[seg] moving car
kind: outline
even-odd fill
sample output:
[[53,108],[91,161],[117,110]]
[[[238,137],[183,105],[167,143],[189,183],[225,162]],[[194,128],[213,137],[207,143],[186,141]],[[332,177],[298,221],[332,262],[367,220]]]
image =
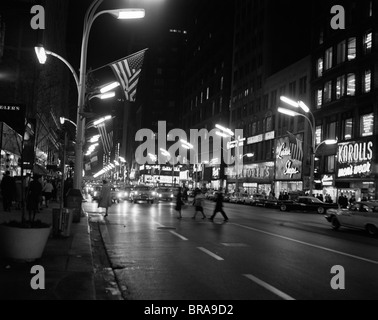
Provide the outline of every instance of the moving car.
[[326,220],[331,223],[333,229],[337,231],[340,227],[344,227],[356,229],[365,230],[371,235],[378,235],[378,202],[371,201],[373,202],[357,202],[352,205],[347,209],[330,209],[325,216]]
[[119,188],[115,187],[111,187],[111,198],[112,202],[116,203],[120,203],[123,200],[124,196],[124,192]]
[[90,194],[91,194],[92,200],[92,201],[96,201],[99,200],[100,194],[101,194],[102,186],[96,185],[98,186],[93,186],[93,188]]
[[165,187],[155,188],[156,196],[156,200],[161,201],[167,201],[172,202],[174,199],[175,198],[174,191],[172,188]]
[[129,186],[125,186],[127,187],[124,187],[122,191],[123,191],[123,200],[127,201],[131,201],[131,194],[133,190],[133,187]]
[[281,211],[292,211],[296,210],[303,211],[314,211],[319,213],[320,214],[324,214],[330,209],[335,208],[333,209],[338,208],[338,204],[332,203],[334,204],[325,203],[316,198],[308,196],[300,196],[297,200],[293,201],[294,200],[282,201],[281,201],[279,205]]
[[154,203],[156,196],[156,192],[151,188],[147,186],[143,185],[138,185],[140,186],[136,186],[131,193],[130,198],[132,202],[136,203],[139,201],[145,201],[152,204],[153,203]]

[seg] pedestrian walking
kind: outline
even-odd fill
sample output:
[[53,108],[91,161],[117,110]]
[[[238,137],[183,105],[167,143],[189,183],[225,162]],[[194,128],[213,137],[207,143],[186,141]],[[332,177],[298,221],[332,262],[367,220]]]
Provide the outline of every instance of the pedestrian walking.
[[50,180],[47,180],[43,188],[43,195],[45,199],[45,207],[48,208],[48,205],[50,201],[52,198],[52,193],[54,188]]
[[201,191],[197,188],[195,191],[194,203],[195,209],[195,213],[192,219],[196,219],[198,212],[201,212],[203,217],[202,219],[206,219],[206,216],[204,212],[203,205],[204,198],[205,198]]
[[107,217],[108,216],[108,212],[109,206],[110,208],[112,204],[111,193],[111,188],[106,180],[103,180],[103,184],[100,195],[99,200],[98,207],[101,208],[105,208],[105,216],[103,217]]
[[5,212],[9,211],[10,213],[13,200],[13,198],[16,192],[16,185],[14,180],[15,179],[10,176],[10,171],[6,171],[0,184],[3,202],[3,208]]
[[178,219],[180,220],[182,219],[182,215],[181,210],[182,210],[182,206],[184,203],[182,197],[182,190],[181,186],[178,190],[178,193],[176,197],[176,205],[175,209],[178,213],[179,214]]
[[[42,185],[40,181],[40,176],[38,175],[34,175],[32,180],[29,184],[28,193],[26,198],[27,204],[27,209],[29,213],[29,220],[31,221],[35,219],[35,216],[39,209],[40,200],[42,195]],[[33,214],[33,218],[32,220],[32,216]]]
[[222,189],[220,189],[217,194],[216,200],[216,204],[213,215],[208,219],[212,221],[213,221],[218,212],[222,214],[223,217],[225,222],[226,222],[229,220],[226,214],[223,209],[223,196]]

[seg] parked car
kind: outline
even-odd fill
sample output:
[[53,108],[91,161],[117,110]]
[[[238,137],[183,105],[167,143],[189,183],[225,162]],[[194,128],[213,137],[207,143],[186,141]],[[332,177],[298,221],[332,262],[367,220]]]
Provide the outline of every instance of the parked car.
[[330,209],[325,216],[326,220],[331,223],[333,229],[337,231],[340,227],[344,227],[356,229],[365,230],[371,235],[378,235],[378,203],[373,201],[371,202],[358,202],[353,204],[347,209]]
[[235,193],[235,192],[231,194],[229,198],[229,203],[238,203],[238,193]]
[[174,191],[172,188],[165,187],[155,188],[156,196],[156,200],[159,201],[167,201],[172,202],[174,199],[175,198]]
[[231,194],[229,193],[225,193],[223,199],[224,202],[230,202],[230,198]]
[[145,201],[152,204],[155,201],[156,197],[156,192],[151,188],[147,186],[143,185],[138,185],[140,186],[137,186],[131,191],[130,198],[132,202],[136,203],[139,201]]
[[247,204],[249,204],[253,206],[265,206],[265,204],[266,196],[262,194],[258,194],[256,193],[257,194],[249,195],[245,202]]
[[338,204],[332,203],[334,204],[325,203],[316,198],[308,196],[301,196],[296,200],[281,201],[279,205],[281,211],[291,211],[295,210],[306,211],[315,211],[319,213],[320,214],[324,214],[330,209],[335,208],[333,209],[338,208]]

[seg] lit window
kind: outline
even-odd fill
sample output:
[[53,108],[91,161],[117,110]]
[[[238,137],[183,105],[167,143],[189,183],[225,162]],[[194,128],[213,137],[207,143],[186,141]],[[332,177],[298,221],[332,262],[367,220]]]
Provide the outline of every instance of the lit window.
[[345,140],[350,140],[352,139],[353,129],[353,119],[351,118],[346,120],[345,119],[343,126],[343,136]]
[[319,60],[318,58],[317,67],[317,73],[318,77],[322,77],[323,73],[323,60],[321,57]]
[[315,134],[316,140],[316,144],[319,145],[322,141],[322,126],[317,126],[316,129]]
[[344,75],[337,78],[336,87],[336,99],[339,99],[345,95],[345,77]]
[[366,70],[364,76],[364,85],[363,89],[365,93],[369,93],[371,90],[371,83],[372,79],[371,74],[371,70]]
[[346,58],[346,41],[343,41],[339,43],[337,47],[337,64],[339,64],[345,62]]
[[335,122],[333,122],[328,124],[327,133],[327,139],[333,140],[337,139],[337,123]]
[[326,159],[326,169],[327,173],[334,173],[335,171],[335,165],[336,159],[335,155],[331,155],[333,156],[327,156]]
[[322,103],[323,95],[323,90],[319,89],[317,92],[317,99],[316,104],[317,102],[317,107],[319,110],[322,106],[323,101]]
[[368,32],[370,33],[365,34],[364,39],[364,48],[365,54],[367,54],[371,52],[372,48],[372,32]]
[[210,89],[208,86],[206,93],[206,100],[208,100],[210,95]]
[[326,49],[325,58],[325,70],[327,70],[331,68],[332,68],[333,64],[332,65],[333,57],[333,49],[332,47],[327,50]]
[[332,82],[330,81],[326,83],[324,87],[324,103],[328,103],[329,102],[332,100]]
[[374,114],[372,113],[370,114],[369,114],[361,116],[360,121],[360,134],[362,137],[366,137],[371,136],[374,134]]
[[223,90],[224,82],[224,78],[222,75],[220,83],[220,90]]
[[350,61],[356,58],[356,38],[350,38],[348,41],[348,61]]
[[356,90],[356,79],[355,74],[349,74],[347,78],[347,95],[350,96],[355,96]]

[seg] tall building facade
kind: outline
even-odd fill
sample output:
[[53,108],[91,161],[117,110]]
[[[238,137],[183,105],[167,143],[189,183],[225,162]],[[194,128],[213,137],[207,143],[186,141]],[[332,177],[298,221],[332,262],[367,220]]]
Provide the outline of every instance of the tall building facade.
[[331,1],[325,1],[317,8],[317,12],[312,40],[312,92],[311,107],[316,119],[316,145],[327,139],[338,139],[338,145],[333,148],[324,148],[319,150],[316,166],[317,172],[316,179],[316,189],[323,193],[330,193],[335,198],[342,194],[349,198],[353,195],[358,199],[378,198],[378,166],[377,162],[378,108],[377,94],[378,90],[378,4],[374,1],[365,0],[363,1],[340,1],[345,10],[345,29],[334,30],[331,26],[330,21],[332,15],[328,14],[332,5]]
[[[230,101],[233,31],[233,3],[207,1],[193,5],[192,11],[188,16],[188,39],[185,58],[185,67],[183,81],[184,90],[183,103],[181,111],[181,125],[190,138],[190,129],[204,129],[210,132],[215,128],[216,124],[228,125]],[[218,151],[213,148],[212,140],[210,139],[209,153],[205,154],[201,147],[202,141],[198,141],[198,150],[196,155],[199,165],[192,166],[193,180],[209,187],[218,189],[222,184],[223,169],[221,159],[213,159]],[[205,159],[210,163],[205,163]]]
[[[258,177],[245,177],[242,171],[235,172],[230,169],[228,182],[230,191],[265,192],[274,191],[274,177],[272,163],[275,159],[275,139],[280,123],[276,121],[277,105],[280,93],[273,78],[269,79],[273,74],[300,60],[310,53],[310,41],[308,35],[310,28],[308,21],[308,15],[311,4],[298,1],[291,2],[290,7],[286,2],[276,1],[248,1],[236,0],[235,6],[234,41],[233,49],[230,118],[228,125],[231,129],[243,129],[246,140],[243,150],[244,154],[253,153],[253,157],[243,159],[244,167],[258,169],[268,166],[267,172],[271,172],[262,180]],[[288,75],[277,76],[283,87],[288,83],[295,84],[297,79],[288,79]]]

